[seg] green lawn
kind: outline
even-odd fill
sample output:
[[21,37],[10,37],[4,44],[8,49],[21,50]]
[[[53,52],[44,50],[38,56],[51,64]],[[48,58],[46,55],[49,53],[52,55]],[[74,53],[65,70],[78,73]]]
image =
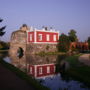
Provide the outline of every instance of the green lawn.
[[83,64],[79,62],[78,57],[79,59],[80,54],[78,55],[70,56],[66,58],[66,61],[68,61],[70,65],[70,69],[67,70],[66,73],[67,74],[72,77],[74,78],[72,79],[75,79],[85,83],[86,85],[90,86],[90,67]]

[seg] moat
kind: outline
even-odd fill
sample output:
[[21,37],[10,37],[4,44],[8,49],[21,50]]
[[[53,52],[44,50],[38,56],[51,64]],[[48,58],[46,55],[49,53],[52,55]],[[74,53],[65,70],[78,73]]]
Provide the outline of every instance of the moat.
[[[52,90],[90,90],[90,88],[89,88],[86,86],[85,86],[83,82],[80,82],[76,80],[73,80],[72,78],[62,74],[62,71],[65,71],[69,69],[70,67],[68,63],[64,61],[64,58],[67,56],[63,55],[52,55],[46,56],[30,55],[26,55],[22,56],[21,58],[19,58],[15,56],[10,57],[8,56],[3,56],[4,60],[5,61],[13,65],[21,70],[25,72],[29,75],[35,78],[38,82],[47,87],[51,89]],[[59,63],[58,61],[59,59]]]

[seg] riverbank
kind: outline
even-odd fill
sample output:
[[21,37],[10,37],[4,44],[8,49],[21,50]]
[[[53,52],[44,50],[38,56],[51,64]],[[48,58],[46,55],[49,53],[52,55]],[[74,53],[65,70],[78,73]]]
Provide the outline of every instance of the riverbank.
[[65,60],[69,62],[70,66],[70,70],[69,68],[66,72],[66,74],[76,80],[78,80],[82,82],[88,86],[89,88],[90,86],[90,66],[85,65],[85,64],[80,62],[79,59],[79,58],[81,54],[77,54],[79,55],[70,56],[65,59]]
[[83,63],[88,66],[90,66],[90,54],[84,54],[79,57],[79,61]]
[[25,81],[16,76],[15,74],[6,68],[0,63],[0,89],[3,90],[35,90],[35,88],[30,85]]
[[[18,88],[19,88],[19,87],[23,89],[20,89],[20,90],[49,90],[47,87],[43,86],[37,81],[32,77],[28,76],[28,75],[17,68],[10,64],[5,62],[6,61],[0,60],[0,66],[2,66],[1,70],[2,69],[1,71],[0,69],[2,76],[2,77],[0,77],[1,78],[2,78],[2,80],[4,80],[3,83],[6,83],[3,85],[5,86],[6,85],[6,88],[4,89],[8,88],[8,89],[19,90],[19,89],[15,89]],[[24,83],[25,83],[28,84],[24,87],[25,84],[23,86],[22,82],[21,84],[16,82],[18,82],[18,79],[22,79],[21,80],[20,82],[24,81]],[[13,81],[15,80],[14,77],[17,78],[15,82]],[[6,78],[7,81],[5,82],[5,80],[4,78]],[[31,89],[30,88],[28,89],[27,88],[30,87],[31,85]],[[0,79],[0,81],[2,84],[1,80],[1,79]],[[10,79],[12,79],[11,81],[10,83]],[[3,75],[4,73],[4,77]],[[10,85],[11,83],[11,87]],[[2,88],[4,88],[3,86]],[[8,86],[9,84],[9,87]],[[22,86],[19,86],[20,85]],[[26,89],[25,88],[26,86]]]
[[6,50],[0,50],[0,53],[7,52],[10,50],[8,49]]

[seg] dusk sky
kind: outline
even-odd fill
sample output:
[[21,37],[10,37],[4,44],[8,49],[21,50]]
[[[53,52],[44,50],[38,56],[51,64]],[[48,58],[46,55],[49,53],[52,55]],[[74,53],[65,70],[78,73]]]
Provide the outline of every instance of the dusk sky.
[[10,37],[12,32],[19,29],[21,26],[21,25],[25,23],[26,24],[29,26],[32,26],[41,30],[42,26],[46,26],[56,28],[54,29],[59,30],[60,33],[64,33],[66,34],[68,33],[70,29],[75,29],[77,33],[77,37],[78,36],[80,41],[86,40],[90,35],[90,0],[0,0],[0,18],[4,19],[4,20],[1,24],[0,22],[0,27],[5,25],[7,26],[5,30],[6,32],[6,33],[2,38],[2,40],[6,41],[10,41]]

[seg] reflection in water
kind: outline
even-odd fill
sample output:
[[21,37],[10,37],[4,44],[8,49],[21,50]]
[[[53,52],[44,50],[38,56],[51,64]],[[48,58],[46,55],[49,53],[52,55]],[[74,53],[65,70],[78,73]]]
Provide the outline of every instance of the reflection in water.
[[24,52],[22,48],[20,47],[19,46],[17,53],[17,57],[22,58],[22,57],[24,54],[23,55]]
[[[67,62],[64,62],[64,59],[59,58],[61,56],[52,55],[54,56],[46,56],[42,57],[37,55],[25,55],[20,58],[16,57],[17,56],[12,55],[10,58],[12,64],[28,74],[29,75],[30,75],[36,78],[41,84],[46,86],[50,88],[52,90],[90,90],[87,88],[83,88],[80,86],[84,85],[76,81],[68,79],[66,82],[66,80],[62,78],[60,73],[58,73],[56,69],[58,69],[59,72],[63,70],[60,69],[64,68],[65,70],[66,66],[68,66]],[[60,66],[59,67],[59,68],[56,67]],[[60,61],[59,59],[60,59],[61,59]],[[58,59],[59,61],[58,63]]]
[[0,52],[0,59],[3,58],[7,57],[8,56],[8,52]]
[[24,55],[23,57],[19,59],[18,57],[11,57],[11,63],[15,66],[19,68],[24,71],[25,71],[29,74],[35,77],[35,78],[39,78],[44,77],[49,75],[50,76],[56,73],[55,72],[56,58],[57,56],[48,57],[48,56],[41,57],[36,55],[31,55],[33,56],[28,55]]

